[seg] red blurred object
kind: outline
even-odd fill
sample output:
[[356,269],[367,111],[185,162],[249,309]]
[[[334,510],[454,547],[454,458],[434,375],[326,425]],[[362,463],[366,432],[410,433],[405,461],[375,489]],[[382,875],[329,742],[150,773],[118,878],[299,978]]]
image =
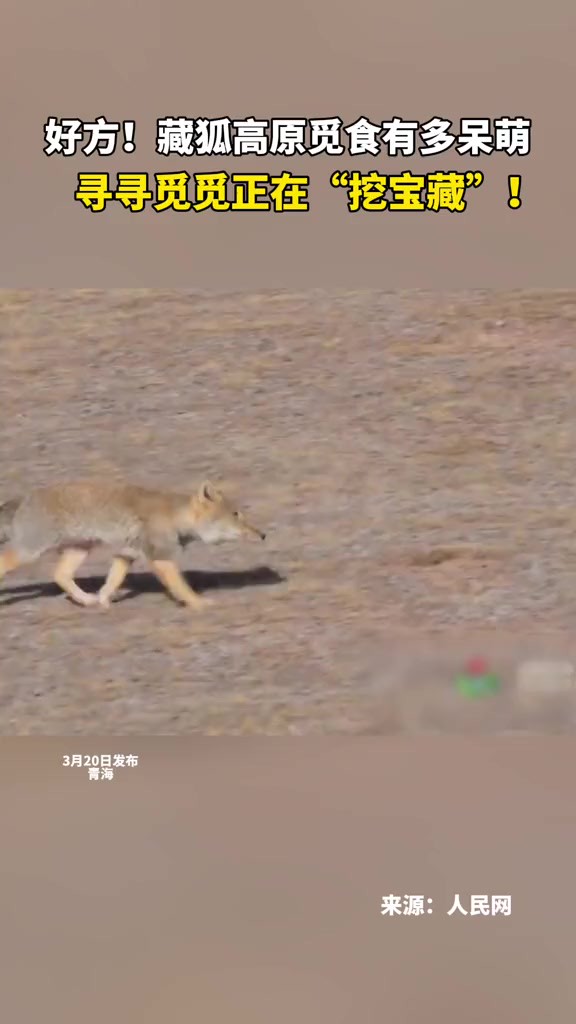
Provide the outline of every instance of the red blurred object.
[[469,660],[466,666],[466,670],[468,674],[473,676],[478,675],[483,675],[487,673],[488,667],[486,659],[480,657],[476,657]]

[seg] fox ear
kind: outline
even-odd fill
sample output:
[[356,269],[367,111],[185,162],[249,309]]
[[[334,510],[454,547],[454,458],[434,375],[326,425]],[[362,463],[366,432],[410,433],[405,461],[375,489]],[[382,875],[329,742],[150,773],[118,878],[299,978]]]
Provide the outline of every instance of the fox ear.
[[200,497],[205,501],[212,502],[216,500],[216,491],[213,485],[209,481],[205,481],[201,486],[200,491]]

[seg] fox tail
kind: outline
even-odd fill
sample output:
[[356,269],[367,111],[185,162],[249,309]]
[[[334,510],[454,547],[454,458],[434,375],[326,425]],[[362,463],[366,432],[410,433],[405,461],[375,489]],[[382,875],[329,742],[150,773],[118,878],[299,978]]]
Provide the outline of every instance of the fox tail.
[[21,499],[12,499],[0,505],[0,543],[3,543],[9,539],[14,516],[20,504]]

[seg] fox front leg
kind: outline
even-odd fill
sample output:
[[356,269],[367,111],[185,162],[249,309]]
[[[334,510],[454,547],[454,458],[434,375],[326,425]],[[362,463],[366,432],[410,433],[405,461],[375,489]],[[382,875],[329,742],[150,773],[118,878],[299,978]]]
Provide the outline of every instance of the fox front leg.
[[151,566],[155,574],[173,598],[187,607],[194,610],[201,610],[205,607],[212,604],[211,600],[200,596],[191,588],[174,562],[155,559],[151,561]]

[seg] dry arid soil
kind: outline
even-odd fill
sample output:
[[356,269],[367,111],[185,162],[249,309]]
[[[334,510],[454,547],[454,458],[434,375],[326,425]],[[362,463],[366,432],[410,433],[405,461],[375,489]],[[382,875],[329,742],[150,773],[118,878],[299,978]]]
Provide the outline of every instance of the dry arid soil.
[[[108,611],[75,607],[51,584],[52,558],[4,579],[0,587],[0,734],[180,734],[440,731],[575,731],[576,690],[549,675],[534,693],[518,689],[517,665],[528,658],[576,658],[575,459],[576,425],[576,294],[274,293],[213,297],[191,292],[0,292],[0,501],[36,485],[80,475],[123,475],[143,484],[192,489],[206,476],[227,487],[268,535],[267,543],[189,548],[181,563],[198,589],[210,591],[216,603],[200,616],[176,606],[139,564],[120,600]],[[471,701],[457,693],[453,678],[472,655],[484,655],[502,680],[499,694]],[[105,552],[82,567],[85,587],[97,589],[109,562]]]

